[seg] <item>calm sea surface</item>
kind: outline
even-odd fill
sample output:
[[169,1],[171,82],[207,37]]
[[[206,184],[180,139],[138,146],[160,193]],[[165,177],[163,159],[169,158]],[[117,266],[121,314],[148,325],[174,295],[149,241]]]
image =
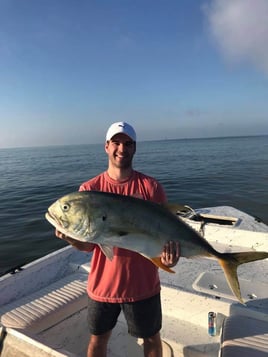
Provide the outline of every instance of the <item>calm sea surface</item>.
[[[138,170],[155,177],[163,184],[169,200],[189,205],[194,208],[223,205],[233,206],[259,218],[268,224],[268,136],[245,137],[198,139],[144,142],[138,143],[134,166]],[[0,225],[1,229],[0,238],[0,275],[13,267],[22,265],[64,246],[66,244],[55,237],[53,227],[45,220],[44,215],[49,205],[62,195],[76,191],[81,183],[105,170],[107,165],[107,158],[102,145],[85,145],[81,146],[67,146],[38,148],[0,149]]]

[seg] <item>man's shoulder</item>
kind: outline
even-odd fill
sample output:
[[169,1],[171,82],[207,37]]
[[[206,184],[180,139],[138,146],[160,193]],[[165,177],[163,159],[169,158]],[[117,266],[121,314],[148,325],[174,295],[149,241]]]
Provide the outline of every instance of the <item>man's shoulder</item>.
[[80,191],[91,190],[99,189],[100,184],[104,178],[105,174],[105,172],[103,172],[92,178],[87,181],[86,181],[81,184],[79,189]]
[[158,182],[155,178],[151,176],[138,171],[134,171],[136,178],[137,178],[143,181],[147,181],[153,183],[158,183]]
[[153,177],[137,171],[135,171],[135,176],[136,174],[137,180],[141,183],[140,185],[144,194],[143,196],[147,199],[153,201],[157,203],[162,203],[166,201],[166,195],[164,190],[161,184]]

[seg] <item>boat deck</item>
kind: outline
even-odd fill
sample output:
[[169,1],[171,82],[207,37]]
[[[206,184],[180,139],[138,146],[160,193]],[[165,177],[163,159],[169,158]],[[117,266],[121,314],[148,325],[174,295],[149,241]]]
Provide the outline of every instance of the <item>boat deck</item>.
[[[228,288],[218,263],[209,259],[189,259],[181,258],[179,264],[174,268],[175,275],[160,271],[160,277],[162,285],[161,294],[163,317],[163,326],[161,332],[163,343],[163,357],[203,357],[217,357],[221,348],[222,357],[242,356],[234,354],[232,348],[240,348],[245,356],[245,347],[241,347],[250,333],[250,338],[259,333],[248,355],[261,357],[267,352],[268,340],[268,260],[249,263],[239,268],[238,275],[241,282],[241,291],[246,305],[239,304]],[[89,337],[86,318],[86,278],[90,270],[90,255],[80,252],[69,246],[27,265],[22,271],[13,275],[9,274],[0,279],[1,290],[0,305],[1,323],[6,327],[1,327],[0,357],[64,357],[85,357]],[[210,225],[205,228],[206,238],[219,250],[225,251],[242,250],[261,250],[268,251],[268,231],[260,232],[237,230]],[[108,357],[143,357],[142,340],[129,336],[123,315],[120,316],[109,343]],[[212,337],[208,333],[208,314],[211,310],[217,313],[217,335]],[[238,340],[233,338],[237,331],[236,321],[243,321],[248,318],[250,330],[241,332]],[[75,281],[74,276],[79,279],[79,284],[70,286]],[[221,328],[223,323],[227,326],[221,335]],[[258,346],[259,339],[263,344]],[[193,225],[201,224],[195,221]],[[37,307],[38,314],[34,311]],[[54,303],[58,299],[59,303]]]
[[[205,259],[194,261],[181,258],[181,262],[176,268],[176,274],[160,273],[162,284],[161,294],[162,298],[163,324],[161,335],[164,342],[164,357],[173,356],[198,356],[217,357],[220,349],[220,332],[222,324],[225,318],[230,315],[248,316],[268,323],[268,298],[248,300],[246,306],[237,303],[231,293],[223,298],[219,296],[219,291],[212,291],[201,292],[193,289],[192,285],[197,281],[196,276],[195,263],[199,266],[201,272],[204,267],[213,269],[215,262]],[[54,308],[53,319],[45,319],[41,316],[36,320],[40,319],[41,323],[35,323],[34,319],[29,322],[29,326],[23,329],[8,329],[8,338],[5,342],[1,356],[8,357],[23,355],[17,351],[10,355],[9,346],[23,346],[25,357],[40,356],[60,357],[65,356],[85,356],[89,337],[87,330],[86,311],[86,300],[78,299],[74,310],[64,302],[65,311],[61,310],[59,314]],[[108,357],[143,356],[142,340],[133,338],[127,334],[127,327],[123,315],[120,315],[119,320],[114,330],[109,344]],[[208,311],[215,311],[217,315],[217,336],[209,336],[207,328]],[[70,265],[74,271],[71,275],[81,274],[86,276],[91,267],[86,263],[80,265],[70,261]],[[55,288],[55,284],[59,287],[60,282],[66,286],[67,279],[63,277],[56,283],[52,283],[50,287],[46,287],[44,291],[51,297],[53,293],[60,294]],[[266,288],[263,294],[268,295],[268,285],[262,282],[262,287]],[[21,306],[21,302],[25,300],[25,296],[17,301],[16,305]],[[216,276],[222,277],[219,269],[215,267]],[[71,246],[63,249],[67,253],[72,251]],[[84,296],[86,285],[86,277],[84,283]],[[189,272],[186,280],[185,271]],[[267,262],[258,262],[263,265]],[[218,283],[219,290],[221,278]],[[252,275],[254,269],[250,269]],[[5,306],[7,310],[11,306]]]

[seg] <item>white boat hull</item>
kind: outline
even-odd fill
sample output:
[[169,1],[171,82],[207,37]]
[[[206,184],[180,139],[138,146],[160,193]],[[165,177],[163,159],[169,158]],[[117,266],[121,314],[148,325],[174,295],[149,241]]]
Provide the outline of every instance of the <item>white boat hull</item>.
[[[87,276],[90,271],[90,254],[79,252],[69,246],[24,266],[23,270],[13,275],[9,274],[0,278],[0,309],[2,329],[0,351],[1,357],[23,356],[28,357],[40,357],[85,356],[89,338],[86,317],[86,306],[87,302],[86,289]],[[161,333],[163,344],[164,357],[172,356],[218,356],[220,348],[220,330],[223,320],[230,315],[244,316],[268,323],[268,260],[246,264],[240,268],[238,273],[241,284],[242,295],[246,302],[245,306],[236,301],[222,277],[222,270],[215,261],[207,259],[188,260],[183,257],[175,268],[177,274],[170,274],[160,271],[162,287],[161,292],[163,316],[163,326]],[[205,237],[217,249],[224,251],[251,250],[261,250],[268,251],[268,227],[258,223],[251,217],[248,226],[228,227],[215,224],[206,224],[204,229]],[[109,343],[108,357],[143,356],[142,341],[129,336],[123,315],[120,316]],[[217,312],[217,335],[212,337],[208,333],[208,311]],[[198,231],[201,227],[201,222],[187,221]],[[233,211],[227,210],[228,215],[233,215]],[[79,284],[73,285],[77,279]],[[244,229],[250,226],[250,230]],[[84,291],[80,294],[80,288]]]

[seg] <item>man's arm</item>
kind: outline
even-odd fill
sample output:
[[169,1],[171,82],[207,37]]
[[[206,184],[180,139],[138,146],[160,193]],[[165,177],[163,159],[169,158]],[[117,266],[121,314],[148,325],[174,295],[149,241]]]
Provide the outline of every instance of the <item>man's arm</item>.
[[[180,250],[179,243],[174,241],[169,241],[164,245],[163,250],[161,256],[161,260],[162,264],[168,267],[173,267],[178,263],[180,256]],[[156,186],[154,192],[154,197],[153,201],[162,204],[167,202],[167,199],[166,194],[161,184],[157,181],[154,182],[156,182]]]
[[95,244],[90,243],[86,242],[82,242],[71,238],[65,235],[59,231],[57,230],[55,230],[55,235],[59,238],[63,240],[64,240],[77,249],[83,251],[88,252],[92,251],[95,247]]

